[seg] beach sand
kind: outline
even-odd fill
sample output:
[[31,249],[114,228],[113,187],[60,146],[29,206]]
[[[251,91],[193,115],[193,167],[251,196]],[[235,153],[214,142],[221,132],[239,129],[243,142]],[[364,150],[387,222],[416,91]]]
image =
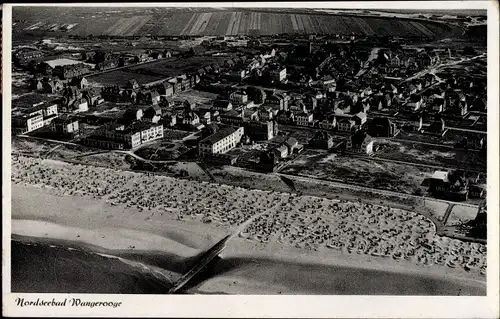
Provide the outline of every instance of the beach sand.
[[227,234],[234,232],[247,218],[261,214],[231,241],[214,270],[217,275],[201,282],[196,289],[202,292],[285,294],[305,293],[324,294],[380,294],[485,295],[486,246],[437,236],[432,222],[418,213],[374,205],[283,193],[246,190],[231,186],[195,182],[148,174],[136,173],[22,157],[13,160],[12,173],[12,202],[13,234],[34,238],[61,241],[96,250],[102,249],[108,254],[138,261],[177,273],[185,270],[188,260]]

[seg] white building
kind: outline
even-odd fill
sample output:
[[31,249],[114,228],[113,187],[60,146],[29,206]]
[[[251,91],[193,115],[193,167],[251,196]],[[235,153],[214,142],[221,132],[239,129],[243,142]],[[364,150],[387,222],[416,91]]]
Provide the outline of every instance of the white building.
[[222,129],[210,136],[200,141],[199,146],[199,153],[202,157],[211,155],[216,154],[220,154],[225,153],[232,149],[240,142],[244,132],[243,126],[238,128],[230,127],[228,128]]
[[355,125],[355,121],[353,119],[347,118],[342,119],[337,121],[337,126],[339,131],[348,132],[350,132],[354,126]]
[[12,116],[12,131],[16,134],[22,134],[34,131],[44,126],[44,120],[42,114],[34,113],[36,114],[32,114],[17,116]]
[[312,113],[308,113],[304,112],[296,115],[295,118],[296,124],[300,126],[309,126],[312,124],[313,120],[313,115]]
[[276,82],[282,82],[286,79],[287,75],[287,73],[286,68],[282,67],[284,68],[279,68],[271,70],[270,71],[271,78]]
[[77,119],[63,118],[58,118],[51,122],[51,128],[52,132],[57,133],[64,135],[73,134],[77,134],[79,131],[79,123]]
[[239,90],[232,93],[231,93],[230,97],[230,101],[232,104],[233,105],[242,105],[247,103],[248,101],[248,97],[247,93],[243,90]]

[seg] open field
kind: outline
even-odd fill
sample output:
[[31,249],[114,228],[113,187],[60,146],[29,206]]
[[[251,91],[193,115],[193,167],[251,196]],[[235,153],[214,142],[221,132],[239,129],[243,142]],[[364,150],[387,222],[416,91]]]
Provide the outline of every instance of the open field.
[[453,208],[449,217],[447,221],[446,226],[456,226],[461,225],[475,219],[477,215],[478,210],[477,207],[472,207],[456,204]]
[[478,152],[462,150],[445,147],[434,146],[408,142],[397,141],[386,139],[380,139],[378,143],[380,147],[375,156],[381,158],[400,161],[408,161],[416,164],[420,164],[440,166],[448,168],[458,168],[466,170],[472,170],[486,172],[486,159]]
[[205,106],[212,106],[214,100],[217,98],[218,94],[207,92],[191,89],[192,90],[180,92],[173,97],[173,100],[176,101],[182,102],[186,100],[190,102],[192,105]]
[[300,144],[307,145],[309,142],[311,138],[313,138],[316,133],[314,130],[309,129],[305,128],[305,129],[298,127],[295,126],[279,125],[279,131],[287,134],[291,137],[294,137],[299,143]]
[[137,155],[143,158],[151,160],[159,160],[157,161],[166,160],[175,160],[179,158],[183,154],[189,150],[188,148],[181,143],[176,143],[168,140],[162,139],[162,140],[153,144],[148,144],[147,146],[141,147],[134,152]]
[[285,168],[281,173],[303,176],[340,182],[374,188],[400,192],[408,194],[413,194],[419,190],[425,192],[421,185],[425,178],[430,177],[433,171],[432,169],[421,168],[413,166],[377,161],[372,158],[355,158],[334,154],[313,155],[309,158],[309,152]]
[[152,75],[163,77],[168,77],[180,75],[186,73],[194,72],[200,68],[215,63],[221,63],[231,58],[231,56],[192,56],[194,57],[181,58],[183,59],[170,58],[143,64],[126,68],[127,72]]
[[128,70],[124,69],[119,69],[90,76],[86,77],[90,85],[94,87],[101,87],[117,85],[120,86],[126,86],[129,80],[134,79],[141,85],[151,82],[157,81],[163,79],[164,77],[159,75],[149,74],[143,74],[136,72],[132,72]]
[[140,85],[188,73],[192,73],[203,67],[217,62],[220,63],[230,58],[230,56],[218,57],[195,56],[181,59],[173,58],[169,58],[133,66],[126,67],[94,75],[88,76],[87,79],[92,86],[99,87],[114,85],[125,86],[130,79],[135,79]]
[[38,14],[36,19],[30,18],[23,8],[16,8],[13,13],[14,19],[23,19],[14,26],[14,30],[18,32],[25,32],[28,27],[39,29],[48,24],[58,23],[77,24],[66,33],[73,35],[85,36],[90,34],[116,36],[139,36],[147,34],[162,36],[174,36],[187,35],[191,36],[212,35],[234,35],[247,34],[252,30],[258,30],[263,35],[271,35],[287,33],[304,34],[342,34],[346,35],[355,34],[367,36],[375,35],[439,37],[443,34],[461,36],[461,29],[453,25],[426,20],[388,17],[362,16],[356,16],[343,13],[332,14],[321,12],[309,12],[288,10],[284,11],[270,10],[237,10],[233,9],[221,11],[207,8],[194,12],[170,10],[166,9],[159,12],[145,8],[132,11],[108,12],[102,11],[83,14],[76,11],[60,10],[49,19],[43,12]]

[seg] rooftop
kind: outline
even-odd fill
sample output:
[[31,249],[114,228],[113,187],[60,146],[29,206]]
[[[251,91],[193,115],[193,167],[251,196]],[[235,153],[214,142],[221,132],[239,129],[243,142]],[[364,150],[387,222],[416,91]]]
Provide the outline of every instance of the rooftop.
[[444,171],[435,171],[433,175],[432,176],[433,179],[437,179],[441,180],[446,181],[448,176],[448,172]]
[[57,59],[45,61],[45,63],[49,65],[50,67],[54,68],[57,66],[73,65],[78,64],[85,64],[92,67],[94,66],[93,64],[85,63],[77,60],[73,60],[65,58],[59,58],[61,59]]
[[200,141],[200,144],[203,143],[212,145],[218,142],[228,136],[234,133],[237,130],[233,127],[226,127],[228,128],[221,129],[214,134],[210,136],[209,136],[204,139]]

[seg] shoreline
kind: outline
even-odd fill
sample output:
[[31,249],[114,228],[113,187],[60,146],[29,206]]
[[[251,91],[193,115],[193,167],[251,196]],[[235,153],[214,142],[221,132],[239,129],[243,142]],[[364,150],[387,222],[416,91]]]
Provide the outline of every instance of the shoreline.
[[[338,260],[326,262],[303,255],[298,255],[292,258],[288,255],[265,252],[251,252],[247,251],[235,253],[230,251],[229,253],[222,252],[222,262],[218,261],[217,267],[224,268],[220,272],[216,271],[212,278],[204,278],[189,289],[187,293],[245,294],[327,294],[334,291],[327,290],[332,287],[337,288],[342,285],[335,281],[329,282],[321,281],[320,288],[316,277],[333,276],[337,281],[336,272],[346,273],[351,277],[346,280],[356,280],[361,272],[363,278],[369,276],[376,282],[383,276],[384,286],[371,286],[369,290],[353,288],[357,291],[335,291],[334,294],[389,295],[443,295],[439,293],[433,293],[434,287],[428,292],[402,291],[387,293],[384,289],[386,285],[394,285],[394,281],[401,285],[401,280],[391,278],[403,278],[409,282],[403,284],[411,288],[414,281],[423,282],[430,286],[433,281],[437,285],[452,286],[454,290],[465,295],[486,295],[486,282],[449,275],[444,276],[401,267],[384,267],[380,265],[368,264],[354,264],[346,260]],[[116,259],[127,264],[133,263],[133,266],[148,269],[148,272],[159,274],[166,279],[166,285],[180,278],[181,274],[187,270],[184,263],[189,259],[177,257],[176,262],[164,251],[144,251],[110,250],[90,243],[61,239],[22,236],[14,234],[12,240],[26,245],[44,245],[60,249],[75,250],[85,253],[93,254],[110,259]],[[312,277],[313,288],[308,287],[309,281],[304,279],[297,284],[297,275]],[[281,277],[292,274],[285,283],[276,282],[277,271]],[[250,269],[266,275],[256,275]],[[236,265],[235,270],[231,268]],[[455,295],[451,293],[446,295]]]
[[[447,268],[425,268],[407,263],[396,263],[390,258],[371,258],[363,255],[338,253],[330,250],[313,252],[271,243],[264,245],[237,237],[228,242],[228,248],[220,255],[230,263],[243,264],[245,268],[239,273],[237,266],[234,271],[207,280],[197,289],[201,292],[254,293],[263,294],[290,293],[309,293],[303,287],[298,291],[274,283],[275,288],[261,282],[270,279],[252,280],[253,272],[248,273],[245,266],[255,263],[257,267],[263,267],[269,271],[273,267],[286,273],[287,269],[281,266],[296,270],[290,270],[290,278],[302,276],[307,269],[320,269],[320,272],[333,272],[337,269],[349,269],[353,271],[384,273],[394,276],[411,277],[421,277],[431,281],[434,280],[458,283],[466,291],[470,289],[475,292],[482,290],[486,291],[486,282],[477,279],[457,276],[454,272],[447,272]],[[211,245],[199,243],[200,249],[195,249],[167,237],[160,238],[168,244],[158,246],[160,236],[155,233],[154,226],[151,232],[132,230],[135,235],[130,237],[129,228],[115,228],[118,233],[123,234],[123,242],[109,235],[104,239],[98,235],[109,233],[109,229],[93,230],[58,224],[45,220],[36,220],[32,218],[23,220],[13,219],[13,239],[22,238],[22,242],[46,243],[81,248],[95,252],[127,259],[169,271],[180,273],[186,271],[186,262],[203,248]],[[213,233],[213,226],[201,224],[205,227],[195,227],[199,234],[212,234],[214,239],[227,233],[227,229],[216,229],[219,235]],[[171,220],[162,225],[167,235],[171,227],[189,228],[189,222]],[[92,219],[88,219],[90,225],[93,225]],[[129,245],[134,245],[135,249],[130,249]],[[235,280],[240,285],[234,285]],[[152,237],[156,240],[149,241]]]
[[[230,233],[237,235],[229,241],[227,248],[222,254],[227,267],[240,278],[250,275],[238,270],[240,265],[252,265],[270,274],[280,268],[285,272],[292,268],[289,278],[305,276],[302,265],[318,270],[325,282],[336,276],[332,269],[340,269],[363,273],[382,272],[411,278],[423,276],[432,281],[448,280],[485,289],[485,278],[477,268],[468,271],[462,266],[474,258],[484,263],[486,246],[436,236],[433,222],[415,212],[376,205],[310,196],[298,196],[290,193],[248,190],[237,187],[193,182],[169,178],[97,168],[93,169],[51,160],[22,159],[13,167],[12,198],[13,234],[43,238],[50,238],[93,245],[130,256],[144,253],[153,262],[155,253],[189,259]],[[228,277],[207,280],[217,286]],[[453,266],[446,266],[455,258],[464,258]],[[238,228],[251,217],[244,230]],[[383,283],[374,283],[372,288]],[[74,183],[75,174],[79,179]]]

